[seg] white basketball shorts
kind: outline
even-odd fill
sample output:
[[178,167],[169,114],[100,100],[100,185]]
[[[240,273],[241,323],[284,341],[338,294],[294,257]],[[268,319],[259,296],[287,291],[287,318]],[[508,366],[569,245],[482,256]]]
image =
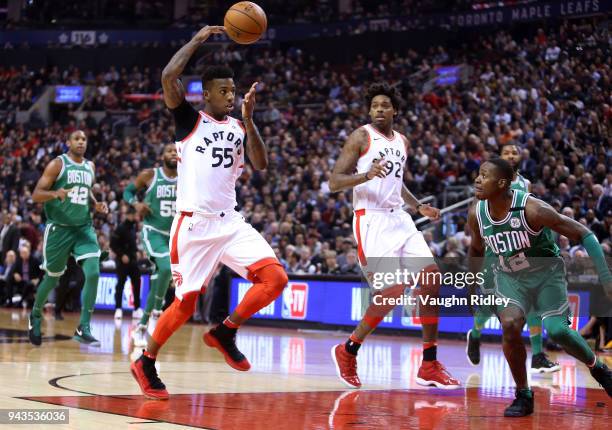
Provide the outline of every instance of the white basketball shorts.
[[353,230],[357,242],[359,262],[368,281],[374,272],[393,272],[398,269],[411,271],[416,273],[436,262],[422,234],[416,227],[410,215],[399,207],[394,209],[361,209],[355,211],[353,222]]
[[213,214],[205,214],[185,212],[178,213],[174,218],[171,230],[170,249],[171,268],[176,290],[175,294],[180,300],[187,293],[201,290],[207,286],[219,263],[225,264],[238,274],[247,279],[251,279],[251,274],[262,267],[271,264],[280,264],[277,259],[272,248],[266,241],[238,212],[232,210]]

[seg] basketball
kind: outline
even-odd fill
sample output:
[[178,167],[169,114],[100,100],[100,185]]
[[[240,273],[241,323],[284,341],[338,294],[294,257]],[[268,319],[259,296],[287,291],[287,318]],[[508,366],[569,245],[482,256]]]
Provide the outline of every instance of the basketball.
[[267,19],[265,13],[261,7],[252,2],[247,1],[243,1],[233,5],[226,13],[224,19],[224,24],[227,34],[231,39],[240,44],[252,44],[261,38],[262,34],[266,31],[267,25]]

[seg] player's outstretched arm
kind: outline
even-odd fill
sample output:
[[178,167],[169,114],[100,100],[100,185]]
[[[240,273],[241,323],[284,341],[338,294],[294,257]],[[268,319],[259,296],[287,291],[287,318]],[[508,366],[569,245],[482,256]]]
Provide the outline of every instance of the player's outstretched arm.
[[405,203],[410,207],[416,210],[420,214],[434,220],[440,219],[440,209],[433,207],[429,204],[425,204],[421,203],[417,199],[406,186],[404,183],[402,186],[402,197]]
[[140,216],[144,216],[152,211],[150,209],[146,203],[138,202],[136,198],[136,195],[140,189],[147,188],[150,184],[154,176],[154,169],[146,169],[141,171],[134,181],[129,184],[124,190],[123,194],[123,198],[126,202],[135,207]]
[[162,78],[161,76],[165,104],[169,109],[173,109],[179,106],[185,98],[185,90],[179,78],[188,62],[199,46],[209,38],[213,34],[219,34],[225,31],[224,26],[205,26],[185,45],[173,56],[162,72]]
[[337,192],[348,189],[366,182],[376,177],[383,178],[387,175],[384,166],[384,158],[373,164],[369,171],[365,173],[353,174],[355,170],[360,155],[367,150],[369,143],[369,138],[367,132],[360,127],[352,133],[348,138],[334,167],[329,183],[331,192]]
[[37,203],[43,203],[53,199],[57,198],[63,201],[70,190],[65,189],[51,190],[52,187],[60,173],[62,168],[62,162],[58,157],[47,165],[41,177],[35,187],[32,197],[33,201]]
[[254,82],[245,97],[242,106],[242,115],[247,137],[248,145],[246,145],[246,153],[251,163],[256,170],[261,170],[266,169],[268,162],[267,148],[253,120],[253,114],[255,105],[256,89],[258,82]]
[[601,281],[608,296],[612,297],[612,274],[609,269],[602,248],[594,234],[587,228],[578,222],[566,216],[559,213],[548,204],[538,199],[530,197],[527,201],[525,210],[525,214],[527,222],[531,228],[537,231],[544,227],[548,227],[554,231],[567,237],[571,240],[582,244],[594,263]]

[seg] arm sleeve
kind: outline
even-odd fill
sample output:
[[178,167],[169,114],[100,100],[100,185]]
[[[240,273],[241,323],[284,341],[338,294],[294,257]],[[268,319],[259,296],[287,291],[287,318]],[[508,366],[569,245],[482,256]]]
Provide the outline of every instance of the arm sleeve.
[[199,114],[187,100],[185,100],[176,108],[170,110],[174,117],[176,127],[176,137],[175,135],[176,142],[182,140],[188,136],[196,126],[199,119]]
[[582,244],[593,261],[601,281],[607,283],[612,282],[612,275],[607,265],[604,253],[597,239],[593,233],[590,232],[582,238]]
[[132,181],[125,189],[123,193],[123,199],[130,204],[131,204],[135,203],[136,197],[136,187]]

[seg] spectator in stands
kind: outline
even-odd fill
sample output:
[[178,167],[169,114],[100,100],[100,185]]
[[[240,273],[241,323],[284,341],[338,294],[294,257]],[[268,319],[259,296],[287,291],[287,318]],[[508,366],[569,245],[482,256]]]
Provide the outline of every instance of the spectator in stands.
[[5,260],[0,268],[0,304],[3,306],[12,306],[12,284],[10,289],[8,284],[11,283],[13,278],[13,273],[15,269],[15,265],[17,257],[13,250],[9,250],[6,254]]
[[346,253],[346,263],[340,269],[340,273],[346,275],[360,275],[361,271],[360,267],[358,263],[357,254],[356,250],[352,249]]
[[341,274],[341,271],[336,259],[337,252],[329,250],[325,252],[325,260],[321,270],[321,273],[330,275]]
[[18,293],[21,297],[20,306],[29,308],[33,301],[36,288],[42,277],[42,272],[40,268],[40,261],[31,255],[31,250],[29,245],[22,245],[19,250],[19,255],[15,263],[15,267],[12,273],[12,279],[8,282],[9,294],[9,298]]
[[2,228],[0,232],[0,239],[1,247],[0,260],[4,259],[8,251],[12,251],[16,253],[18,251],[20,235],[19,224],[21,217],[14,212],[4,213],[4,220]]
[[115,254],[116,272],[118,277],[115,294],[115,319],[121,319],[123,315],[122,310],[122,301],[125,282],[129,278],[131,282],[134,302],[134,310],[132,316],[134,320],[142,317],[142,310],[140,307],[140,274],[137,256],[138,250],[136,242],[136,213],[134,207],[129,207],[123,222],[116,228],[112,235],[110,243],[111,249]]

